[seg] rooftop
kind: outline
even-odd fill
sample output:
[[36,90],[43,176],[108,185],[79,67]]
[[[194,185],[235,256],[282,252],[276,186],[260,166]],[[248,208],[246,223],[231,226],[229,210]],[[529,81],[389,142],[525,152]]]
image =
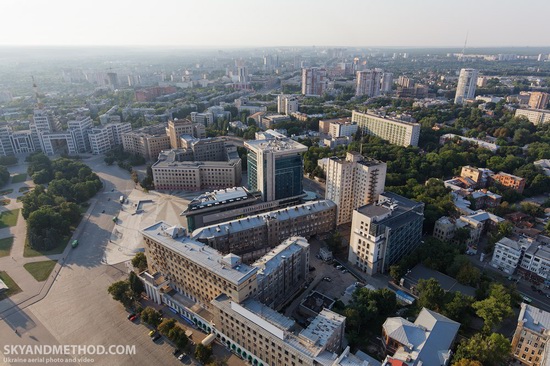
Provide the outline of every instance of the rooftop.
[[[385,192],[379,196],[378,202],[362,206],[357,209],[358,212],[370,218],[375,222],[382,224],[393,225],[393,218],[409,213],[414,210],[415,211],[419,210],[419,208],[423,206],[424,203],[416,202],[391,192]],[[401,216],[399,222],[402,225],[407,216]],[[413,215],[408,219],[414,219]]]
[[270,220],[276,219],[279,220],[291,220],[308,213],[313,213],[322,211],[335,206],[336,204],[329,200],[320,200],[305,203],[300,205],[294,206],[253,216],[249,216],[245,218],[237,219],[214,225],[203,227],[195,230],[192,234],[192,238],[208,238],[227,235],[228,232],[238,232],[265,225]]
[[496,244],[497,245],[501,245],[509,248],[519,252],[521,249],[521,247],[518,242],[513,240],[506,237],[501,238]]
[[204,193],[195,198],[189,203],[188,210],[197,209],[205,207],[210,207],[216,205],[221,205],[234,202],[245,200],[251,196],[252,196],[246,189],[245,187],[233,187]]
[[305,238],[301,237],[290,237],[282,243],[274,248],[251,265],[260,269],[257,273],[267,275],[278,268],[283,260],[304,249],[309,247],[309,244]]
[[234,284],[241,284],[253,275],[259,269],[243,264],[239,264],[233,267],[224,260],[224,256],[213,248],[189,238],[183,231],[183,228],[177,227],[177,233],[174,233],[173,227],[161,221],[153,225],[142,230],[142,234],[161,244],[182,256]]
[[417,284],[420,279],[427,279],[432,278],[436,279],[442,288],[446,291],[460,292],[463,294],[470,296],[475,296],[475,289],[472,287],[463,285],[458,283],[455,279],[440,272],[430,269],[426,267],[421,264],[417,264],[405,277],[405,286],[413,284],[413,285]]
[[313,320],[308,327],[300,332],[300,336],[304,337],[321,346],[325,346],[327,342],[337,328],[342,326],[345,322],[345,317],[327,309],[323,309]]
[[245,147],[255,150],[259,151],[268,152],[290,152],[299,153],[308,151],[308,147],[289,138],[284,138],[278,137],[276,138],[270,138],[262,140],[251,140],[245,141]]
[[334,299],[328,297],[321,293],[317,291],[313,291],[313,292],[303,299],[300,305],[306,308],[311,310],[316,313],[320,313],[324,309],[330,309],[333,305],[335,303]]
[[399,347],[392,358],[405,361],[409,359],[420,361],[414,364],[435,365],[446,365],[451,355],[450,348],[461,324],[435,312],[424,308],[423,308],[414,323],[401,318],[388,318],[384,324],[384,329],[388,329],[396,338],[392,337],[406,346],[404,347]]
[[550,328],[550,313],[525,303],[522,303],[520,313],[518,318],[518,322],[523,321],[524,323],[524,327],[534,331],[538,333],[542,333],[545,331],[549,332]]
[[550,246],[546,245],[532,245],[524,252],[527,254],[531,254],[533,255],[544,259],[550,261]]

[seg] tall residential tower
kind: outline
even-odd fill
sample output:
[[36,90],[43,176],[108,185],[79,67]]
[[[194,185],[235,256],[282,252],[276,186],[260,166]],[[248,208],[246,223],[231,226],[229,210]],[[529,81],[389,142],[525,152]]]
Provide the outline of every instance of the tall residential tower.
[[473,99],[475,95],[476,86],[478,73],[477,69],[461,69],[458,81],[458,84],[454,102],[456,104],[464,104],[466,99]]

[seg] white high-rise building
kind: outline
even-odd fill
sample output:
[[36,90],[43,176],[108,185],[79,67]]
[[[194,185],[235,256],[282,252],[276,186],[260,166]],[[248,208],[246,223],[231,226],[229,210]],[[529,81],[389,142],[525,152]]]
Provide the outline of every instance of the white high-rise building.
[[325,69],[314,67],[310,68],[302,68],[302,94],[305,95],[321,96],[325,91],[327,83],[327,73]]
[[298,109],[299,105],[298,100],[291,96],[280,94],[277,98],[278,113],[281,114],[290,115],[293,113],[298,112]]
[[81,117],[77,120],[68,121],[67,125],[69,130],[73,133],[76,146],[77,150],[81,153],[90,151],[90,145],[88,137],[89,128],[90,130],[93,126],[93,122],[90,117],[86,116],[87,117]]
[[389,93],[392,91],[393,83],[393,73],[385,72],[382,74],[381,83],[381,92],[384,93]]
[[464,104],[465,100],[474,98],[475,94],[476,87],[478,74],[478,69],[461,69],[459,77],[458,82],[454,103],[457,104]]
[[367,96],[372,97],[380,95],[380,83],[383,72],[383,70],[376,68],[378,69],[369,69],[361,71],[357,71],[356,76],[356,96]]
[[45,151],[45,149],[41,140],[41,134],[46,133],[52,132],[54,129],[52,120],[49,115],[47,111],[42,109],[34,109],[33,119],[30,125],[32,136],[34,146],[38,149]]
[[88,133],[90,148],[93,154],[103,154],[110,150],[117,145],[122,145],[122,134],[132,132],[131,123],[111,123],[104,126],[92,128]]
[[337,204],[337,225],[351,222],[352,218],[353,210],[367,204],[375,202],[380,194],[384,191],[387,165],[383,162],[371,159],[364,159],[358,152],[348,152],[345,159],[341,159],[334,157],[328,159],[326,174],[326,191],[325,198],[331,200]]

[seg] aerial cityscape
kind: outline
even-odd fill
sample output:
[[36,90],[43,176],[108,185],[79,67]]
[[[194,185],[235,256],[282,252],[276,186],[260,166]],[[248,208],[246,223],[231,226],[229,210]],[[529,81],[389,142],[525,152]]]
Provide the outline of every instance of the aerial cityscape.
[[0,6],[4,15],[0,34],[0,365],[34,364],[276,366],[550,366],[550,40],[549,5],[539,0],[530,20],[518,19],[517,3],[466,0],[458,6],[432,0],[383,2],[255,2],[251,0],[187,2],[172,0],[143,4],[128,2],[18,2],[9,0]]

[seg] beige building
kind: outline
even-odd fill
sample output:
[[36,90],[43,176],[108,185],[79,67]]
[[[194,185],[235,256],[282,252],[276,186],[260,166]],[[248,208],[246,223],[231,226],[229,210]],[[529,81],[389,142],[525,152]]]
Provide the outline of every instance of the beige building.
[[181,148],[180,139],[181,135],[186,135],[195,136],[193,122],[187,119],[180,120],[177,119],[168,121],[168,126],[166,129],[166,133],[169,137],[170,141],[170,147],[173,149]]
[[250,262],[262,256],[272,248],[291,236],[301,236],[307,238],[313,235],[332,231],[335,227],[336,204],[329,200],[320,200],[243,218],[229,221],[215,225],[206,226],[193,231],[192,235],[193,239],[200,241],[224,253],[234,253],[240,255],[246,262]]
[[359,207],[376,201],[379,195],[384,191],[386,174],[386,164],[380,161],[372,159],[366,159],[357,152],[348,152],[345,159],[333,157],[328,159],[326,174],[326,189],[325,198],[334,201],[338,207],[337,218],[337,225],[351,222],[353,210]]
[[213,322],[216,326],[216,333],[222,343],[253,365],[264,366],[307,366],[320,365],[331,366],[335,364],[337,354],[341,351],[345,325],[345,317],[326,309],[313,319],[309,326],[301,331],[297,330],[294,320],[282,315],[254,300],[248,300],[242,304],[238,304],[225,295],[221,295],[212,302]]
[[468,178],[473,180],[475,187],[473,188],[485,188],[489,182],[489,178],[494,174],[491,170],[484,168],[478,168],[470,166],[463,166],[461,170],[460,176],[464,178]]
[[165,125],[162,125],[150,126],[135,131],[124,133],[122,135],[122,143],[124,151],[142,156],[147,160],[156,160],[162,150],[170,149],[170,140],[169,136],[165,134]]
[[351,119],[350,117],[346,117],[344,118],[339,118],[331,119],[319,120],[319,131],[320,133],[329,134],[331,127],[331,125],[340,124],[351,124]]
[[170,226],[164,222],[160,222],[141,231],[144,239],[149,273],[161,272],[171,284],[174,289],[206,308],[211,308],[210,302],[221,294],[225,294],[233,301],[239,303],[256,294],[257,288],[257,268],[241,263],[241,258],[233,254],[229,254],[224,256],[214,249],[194,240],[185,235],[185,229],[179,226]]
[[152,165],[153,179],[155,188],[159,190],[188,190],[217,189],[240,186],[242,177],[242,173],[241,160],[236,153],[228,154],[228,161],[208,161],[200,162],[188,161],[182,160],[189,156],[182,150],[181,154],[176,150],[167,150],[159,154],[159,159],[156,163]]
[[533,366],[547,366],[550,362],[550,313],[527,304],[522,303],[517,326],[512,341],[512,352],[514,359],[524,365]]
[[521,109],[517,108],[514,116],[522,116],[526,117],[529,121],[535,125],[543,124],[550,122],[550,110],[540,109]]
[[529,108],[536,109],[545,109],[548,104],[549,100],[549,94],[544,92],[531,92],[530,94],[529,101],[528,106],[529,104]]
[[362,130],[363,134],[373,135],[389,141],[390,143],[403,146],[417,146],[418,144],[420,133],[420,124],[412,122],[407,122],[392,118],[388,118],[370,113],[362,113],[354,110],[352,113],[352,122],[357,123],[360,130]]
[[445,216],[443,216],[436,221],[434,227],[433,236],[438,239],[445,242],[453,242],[453,240],[456,230],[460,228],[467,228],[471,234],[465,243],[458,243],[461,244],[465,244],[469,248],[477,248],[481,234],[483,230],[483,223],[480,222],[467,216],[462,216],[457,219]]

